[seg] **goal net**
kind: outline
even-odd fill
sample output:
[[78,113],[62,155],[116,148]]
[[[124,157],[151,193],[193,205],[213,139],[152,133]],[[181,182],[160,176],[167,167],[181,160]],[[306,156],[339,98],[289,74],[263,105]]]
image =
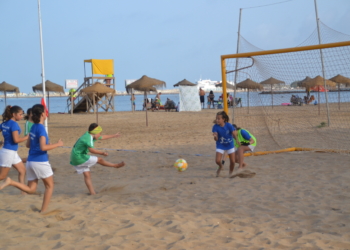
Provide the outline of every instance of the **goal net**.
[[[259,151],[268,151],[294,147],[332,150],[349,154],[350,145],[350,41],[342,42],[307,46],[276,50],[250,52],[221,56],[223,82],[230,83],[235,83],[235,89],[226,91],[237,101],[228,110],[231,120],[238,126],[248,130],[257,137]],[[259,137],[264,139],[259,145]]]

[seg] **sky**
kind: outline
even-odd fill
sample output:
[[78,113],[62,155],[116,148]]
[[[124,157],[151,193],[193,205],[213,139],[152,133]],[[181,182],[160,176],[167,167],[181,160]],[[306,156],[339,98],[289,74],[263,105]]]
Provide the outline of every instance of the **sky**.
[[[113,59],[117,91],[125,91],[125,79],[140,79],[143,75],[165,81],[169,90],[178,82],[184,79],[195,82],[201,79],[221,80],[220,55],[236,53],[240,9],[242,9],[241,26],[241,35],[255,46],[265,50],[295,47],[305,41],[316,28],[315,0],[179,0],[175,1],[165,0],[61,0],[57,1],[41,0],[41,12],[45,75],[45,79],[64,86],[66,79],[77,79],[80,86],[84,78],[84,59]],[[38,0],[0,0],[1,15],[0,30],[1,34],[0,45],[0,82],[5,81],[20,88],[21,92],[30,93],[34,85],[42,82],[41,74],[42,70],[41,62],[38,5]],[[318,14],[321,21],[332,29],[350,35],[350,0],[317,0]],[[90,66],[88,66],[87,76],[91,76]]]

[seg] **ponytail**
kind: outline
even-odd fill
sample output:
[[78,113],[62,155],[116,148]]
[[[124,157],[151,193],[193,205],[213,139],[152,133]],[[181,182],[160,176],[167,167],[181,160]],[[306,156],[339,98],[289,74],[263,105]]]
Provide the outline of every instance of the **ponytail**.
[[3,121],[4,122],[8,121],[8,120],[12,119],[14,113],[16,114],[24,110],[21,107],[17,106],[13,106],[7,105],[2,115]]
[[237,131],[241,129],[239,126],[238,128],[236,124],[232,124],[233,126]]
[[43,105],[39,104],[35,104],[32,108],[32,118],[33,122],[37,124],[40,123],[40,120],[43,113],[45,112],[44,107]]

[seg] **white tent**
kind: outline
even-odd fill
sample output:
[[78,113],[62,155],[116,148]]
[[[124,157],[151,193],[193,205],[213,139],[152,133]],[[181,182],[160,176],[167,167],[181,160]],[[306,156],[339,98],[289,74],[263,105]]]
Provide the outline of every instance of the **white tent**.
[[201,107],[198,88],[197,86],[179,86],[179,96],[180,106],[179,111],[201,111]]

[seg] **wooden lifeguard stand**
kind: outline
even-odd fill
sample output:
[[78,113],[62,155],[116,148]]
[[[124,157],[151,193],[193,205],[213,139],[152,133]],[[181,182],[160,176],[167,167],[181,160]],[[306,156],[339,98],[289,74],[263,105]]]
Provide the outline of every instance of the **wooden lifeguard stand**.
[[[115,81],[114,72],[114,63],[113,59],[89,59],[84,61],[84,80],[83,84],[79,86],[80,87],[70,94],[74,96],[73,103],[73,113],[84,112],[95,112],[95,107],[91,99],[92,97],[80,91],[81,90],[92,85],[96,82],[99,82],[104,85],[113,89],[114,92],[110,94],[105,94],[99,93],[94,95],[95,101],[98,107],[103,109],[106,112],[111,111],[115,112],[114,105]],[[86,77],[86,63],[91,63],[91,67],[92,77]],[[71,98],[70,96],[67,100],[68,113],[70,113],[72,108]]]

